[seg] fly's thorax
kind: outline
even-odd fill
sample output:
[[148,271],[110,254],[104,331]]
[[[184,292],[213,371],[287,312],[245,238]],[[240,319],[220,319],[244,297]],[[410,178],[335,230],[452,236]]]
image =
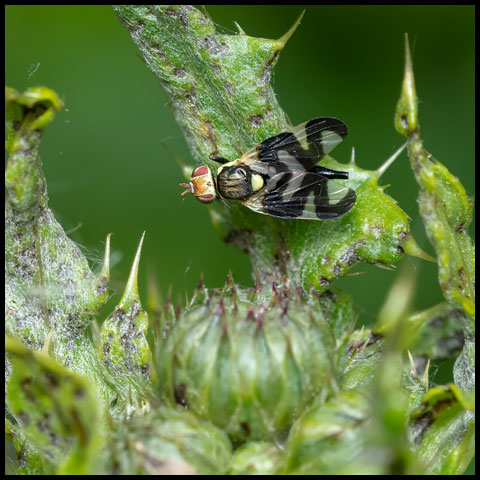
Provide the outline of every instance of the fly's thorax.
[[228,199],[245,200],[247,199],[264,186],[264,181],[262,176],[255,172],[247,165],[236,162],[231,162],[220,167],[217,173],[217,184],[218,190],[221,196]]
[[212,203],[216,198],[215,182],[214,182],[211,170],[208,166],[204,165],[195,168],[192,172],[191,179],[190,178],[191,191],[196,198],[203,203]]

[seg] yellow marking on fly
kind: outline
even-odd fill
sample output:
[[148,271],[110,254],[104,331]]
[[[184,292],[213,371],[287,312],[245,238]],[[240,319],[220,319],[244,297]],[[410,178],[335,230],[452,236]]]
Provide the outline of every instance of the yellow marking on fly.
[[264,185],[264,181],[262,176],[258,174],[253,174],[251,178],[251,182],[253,191],[256,192],[261,189]]
[[220,166],[217,171],[217,177],[223,169],[227,167],[227,168],[233,166],[239,165],[241,159],[236,159],[236,160],[226,163]]

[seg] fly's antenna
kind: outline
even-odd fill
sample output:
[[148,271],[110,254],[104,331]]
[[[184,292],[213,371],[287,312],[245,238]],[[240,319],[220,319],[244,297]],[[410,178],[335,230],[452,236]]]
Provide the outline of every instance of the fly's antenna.
[[182,196],[186,195],[184,194],[192,193],[192,186],[189,184],[185,183],[181,183],[178,185],[187,189],[185,191],[181,193]]

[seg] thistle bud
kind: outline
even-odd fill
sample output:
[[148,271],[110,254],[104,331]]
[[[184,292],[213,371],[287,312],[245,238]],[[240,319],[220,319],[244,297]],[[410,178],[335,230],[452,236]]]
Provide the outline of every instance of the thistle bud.
[[196,294],[190,305],[183,310],[165,339],[159,339],[156,350],[156,366],[161,394],[171,403],[179,403],[203,418],[222,428],[237,442],[268,439],[289,426],[316,395],[329,393],[336,383],[335,340],[318,299],[307,303],[293,292],[289,295],[285,289],[278,295],[278,286],[269,292],[242,289],[234,284],[230,275],[225,288]]

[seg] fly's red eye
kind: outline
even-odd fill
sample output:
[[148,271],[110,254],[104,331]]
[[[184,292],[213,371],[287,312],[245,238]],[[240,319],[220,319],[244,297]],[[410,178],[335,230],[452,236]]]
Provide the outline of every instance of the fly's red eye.
[[194,169],[191,176],[194,177],[195,177],[208,174],[208,167],[203,165]]
[[211,203],[215,200],[215,196],[212,194],[206,194],[202,195],[196,196],[197,199],[203,203]]

